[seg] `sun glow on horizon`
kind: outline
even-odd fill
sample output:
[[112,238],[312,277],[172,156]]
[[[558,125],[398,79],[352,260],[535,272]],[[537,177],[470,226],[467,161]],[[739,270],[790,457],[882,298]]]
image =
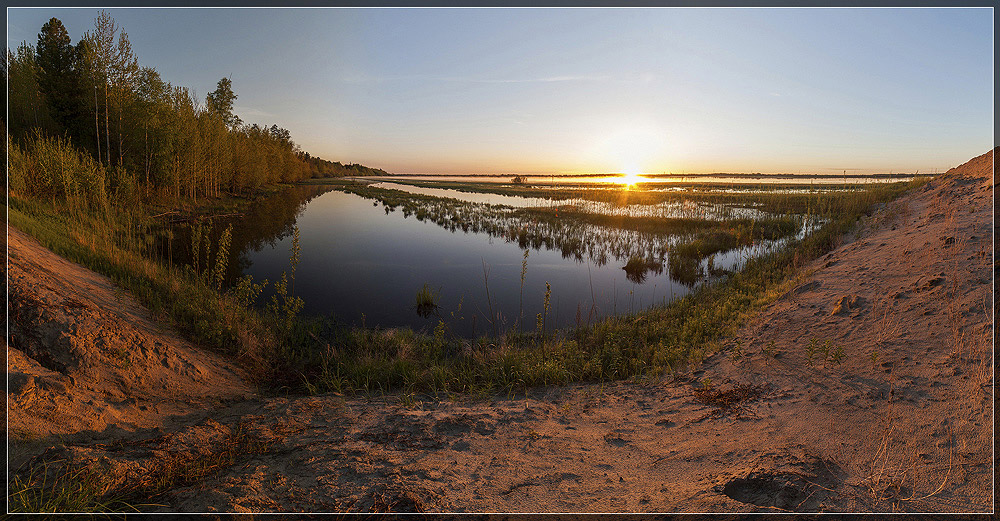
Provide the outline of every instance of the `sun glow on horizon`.
[[641,182],[645,182],[647,179],[641,175],[641,173],[635,170],[629,170],[618,177],[612,178],[612,182],[628,187],[632,187]]

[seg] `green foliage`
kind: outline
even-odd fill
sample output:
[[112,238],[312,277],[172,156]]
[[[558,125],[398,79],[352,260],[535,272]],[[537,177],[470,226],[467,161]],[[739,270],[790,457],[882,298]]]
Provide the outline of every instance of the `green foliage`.
[[221,78],[218,83],[216,90],[208,94],[206,101],[207,108],[211,114],[220,117],[225,125],[229,128],[237,128],[242,122],[238,116],[233,113],[233,106],[234,102],[238,96],[233,92],[230,78]]
[[57,127],[46,99],[42,92],[39,81],[40,72],[35,49],[26,43],[22,43],[14,52],[8,52],[5,72],[8,83],[8,118],[5,122],[12,137],[20,137],[28,135],[34,128],[45,132],[56,132]]
[[111,175],[88,155],[80,152],[67,140],[59,137],[49,138],[36,129],[26,141],[23,147],[13,144],[9,144],[9,174],[10,194],[14,196],[65,199],[71,212],[84,211],[93,211],[101,215],[108,215],[108,192],[105,186]]
[[246,275],[239,278],[235,286],[230,290],[232,294],[239,306],[245,309],[250,309],[259,297],[263,290],[267,285],[269,281],[265,280],[261,283],[254,283],[252,275]]
[[216,260],[213,275],[213,283],[216,290],[221,292],[229,256],[229,249],[232,233],[232,225],[230,224],[223,232],[220,238],[218,247],[216,251]]
[[[38,86],[40,92],[49,105],[54,118],[63,128],[57,130],[77,131],[85,105],[83,96],[81,72],[78,66],[79,58],[78,49],[72,45],[71,40],[66,29],[58,19],[52,18],[42,27],[38,37],[37,46]],[[79,132],[70,132],[75,135]]]
[[293,291],[289,289],[289,282],[294,286],[294,277],[300,254],[299,231],[297,227],[293,230],[293,242],[290,257],[290,264],[291,280],[286,272],[282,272],[280,279],[274,283],[275,292],[272,296],[270,303],[265,310],[284,333],[290,333],[295,325],[295,318],[305,305],[303,299],[294,296]]

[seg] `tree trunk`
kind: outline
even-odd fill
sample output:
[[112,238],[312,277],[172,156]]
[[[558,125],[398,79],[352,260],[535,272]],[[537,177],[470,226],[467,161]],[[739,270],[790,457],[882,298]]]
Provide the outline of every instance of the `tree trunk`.
[[97,87],[95,84],[95,138],[97,149],[97,156],[99,164],[103,164],[103,160],[101,152],[100,142],[99,119],[99,107],[98,100]]
[[145,192],[148,199],[150,184],[149,179],[150,157],[150,152],[148,140],[148,122],[144,122],[144,132],[145,156]]
[[123,108],[121,107],[122,103],[119,102],[118,123],[119,159],[119,168],[123,167],[123,159],[124,155],[123,142],[122,117]]
[[109,86],[106,81],[105,88],[105,124],[106,150],[108,167],[111,168],[110,143],[109,111]]

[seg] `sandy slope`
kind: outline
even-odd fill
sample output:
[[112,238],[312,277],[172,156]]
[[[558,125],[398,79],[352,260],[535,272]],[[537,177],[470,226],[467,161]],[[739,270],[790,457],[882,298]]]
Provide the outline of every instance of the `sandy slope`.
[[877,212],[835,251],[805,267],[802,278],[693,373],[654,384],[579,385],[535,391],[529,397],[403,405],[398,397],[370,400],[324,396],[256,399],[233,404],[166,436],[148,432],[131,435],[135,443],[114,447],[81,444],[53,451],[47,456],[103,466],[109,476],[121,476],[159,455],[220,450],[230,432],[248,425],[254,438],[272,444],[261,454],[247,457],[198,484],[178,489],[157,500],[168,511],[373,511],[400,510],[500,512],[915,511],[985,512],[993,509],[992,264],[992,151]]
[[[7,353],[9,431],[16,463],[19,449],[52,443],[56,436],[76,435],[67,439],[109,438],[137,429],[169,426],[172,418],[193,413],[235,399],[246,399],[254,394],[234,364],[217,355],[196,348],[188,342],[154,324],[151,314],[106,278],[54,254],[16,228],[8,227],[8,290],[11,333]],[[35,442],[25,445],[16,442],[27,439]]]

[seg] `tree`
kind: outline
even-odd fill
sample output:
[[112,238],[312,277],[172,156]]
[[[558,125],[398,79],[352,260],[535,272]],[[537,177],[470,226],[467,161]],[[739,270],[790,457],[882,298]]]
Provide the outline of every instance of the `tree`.
[[87,33],[78,43],[76,47],[79,59],[81,88],[88,99],[87,103],[89,106],[89,93],[93,90],[94,128],[94,140],[98,163],[102,162],[98,93],[105,85],[101,66],[98,62],[99,57],[94,48],[94,39]]
[[33,127],[48,130],[52,128],[53,123],[38,82],[38,70],[35,49],[23,41],[14,54],[9,52],[8,57],[7,71],[9,88],[8,95],[9,113],[8,130],[17,139],[25,137]]
[[78,135],[79,123],[83,101],[78,66],[79,57],[63,24],[56,18],[51,18],[39,31],[36,50],[37,56],[36,63],[38,67],[38,84],[52,111],[52,115],[61,126]]
[[155,69],[144,67],[139,72],[136,87],[137,100],[135,104],[136,115],[142,123],[143,143],[143,152],[141,162],[141,168],[144,172],[147,193],[151,185],[151,175],[155,169],[160,170],[159,166],[164,162],[169,153],[169,149],[172,141],[168,133],[169,125],[171,86],[163,81]]
[[233,106],[235,100],[238,96],[233,92],[230,78],[221,78],[217,84],[217,89],[208,95],[206,101],[207,109],[212,113],[218,115],[229,129],[234,129],[243,123],[241,119],[233,113]]
[[133,83],[138,72],[138,65],[125,32],[119,33],[119,28],[113,18],[103,10],[96,20],[93,34],[89,32],[83,36],[89,43],[84,47],[89,54],[84,61],[93,69],[90,75],[104,90],[105,150],[108,165],[111,166],[110,133],[110,114],[113,102],[118,115],[119,163],[121,163],[124,155],[122,116],[125,104],[132,92]]
[[123,118],[128,106],[134,99],[135,82],[138,76],[139,70],[137,59],[132,52],[127,34],[123,30],[119,35],[110,69],[111,85],[112,85],[117,115],[117,125],[119,160],[118,165],[122,168],[125,154]]

